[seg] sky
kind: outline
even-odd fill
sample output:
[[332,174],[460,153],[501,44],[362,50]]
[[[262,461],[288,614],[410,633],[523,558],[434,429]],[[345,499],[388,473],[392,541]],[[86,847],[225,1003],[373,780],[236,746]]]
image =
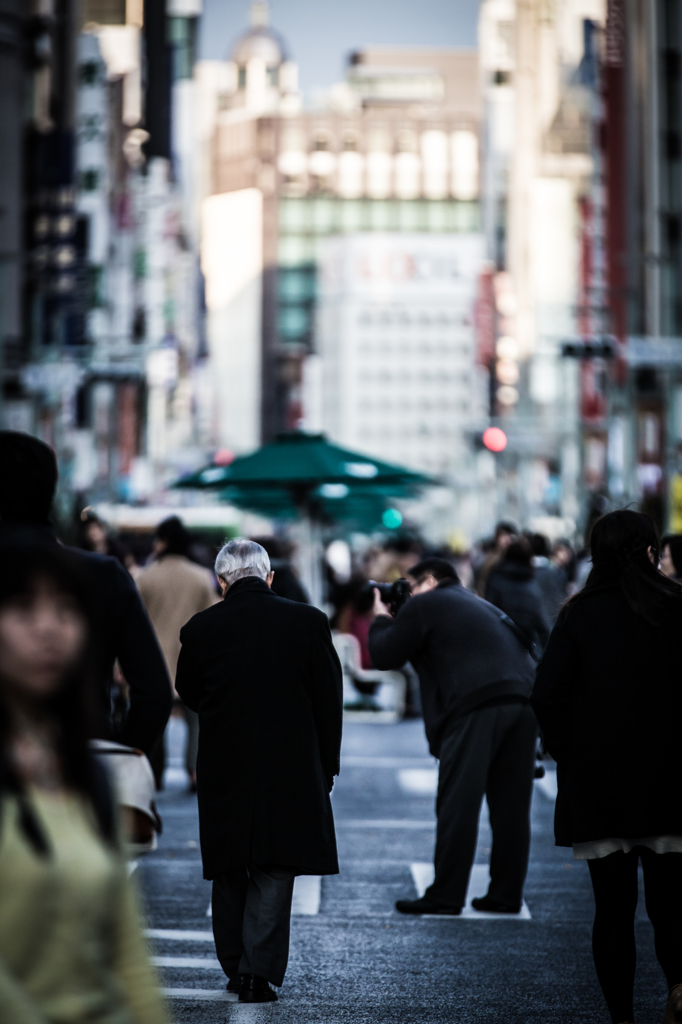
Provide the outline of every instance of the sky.
[[[299,65],[301,87],[306,94],[317,88],[325,88],[343,79],[347,54],[353,50],[369,45],[475,47],[478,0],[271,0],[271,24],[286,38],[293,58]],[[249,24],[249,0],[205,0],[199,39],[200,59],[225,59],[234,40]]]

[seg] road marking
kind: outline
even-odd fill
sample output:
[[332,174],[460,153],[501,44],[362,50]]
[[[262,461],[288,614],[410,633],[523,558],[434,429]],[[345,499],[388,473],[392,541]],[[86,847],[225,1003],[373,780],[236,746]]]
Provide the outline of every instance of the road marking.
[[546,770],[545,775],[541,778],[535,780],[537,786],[549,799],[556,800],[558,790],[557,775],[556,770]]
[[341,767],[368,767],[397,769],[410,767],[417,768],[433,768],[437,763],[435,758],[415,757],[390,757],[355,755],[341,755]]
[[[321,876],[297,876],[295,880],[292,903],[292,916],[313,916],[319,913],[321,898]],[[207,917],[212,918],[212,901],[210,901],[206,913]]]
[[[473,865],[471,873],[464,907],[460,915],[451,916],[443,915],[421,915],[432,917],[445,917],[449,920],[475,919],[480,921],[503,920],[531,920],[531,915],[527,904],[523,901],[521,911],[517,914],[498,914],[475,911],[471,906],[471,899],[476,896],[484,895],[487,890],[489,882],[489,869],[487,865],[482,865]],[[432,863],[419,862],[410,864],[413,881],[419,897],[423,896],[426,889],[434,881],[434,868]]]
[[144,934],[149,938],[162,940],[179,941],[184,941],[213,942],[213,933],[210,931],[186,930],[166,929],[147,929]]
[[163,988],[162,993],[166,998],[181,999],[192,1001],[238,1002],[238,995],[235,993],[228,993],[225,989],[215,990],[210,990],[190,988]]
[[151,958],[154,966],[159,967],[213,970],[222,970],[220,963],[216,958],[206,957],[183,957],[161,956],[155,956]]
[[298,876],[295,880],[292,905],[292,914],[299,916],[313,916],[319,913],[321,898],[321,876]]
[[335,823],[337,828],[359,828],[382,829],[435,829],[436,825],[435,820],[389,819],[337,819]]
[[427,795],[431,796],[436,794],[437,790],[438,776],[438,770],[435,768],[409,768],[407,769],[401,769],[397,772],[399,784],[404,791],[412,794]]

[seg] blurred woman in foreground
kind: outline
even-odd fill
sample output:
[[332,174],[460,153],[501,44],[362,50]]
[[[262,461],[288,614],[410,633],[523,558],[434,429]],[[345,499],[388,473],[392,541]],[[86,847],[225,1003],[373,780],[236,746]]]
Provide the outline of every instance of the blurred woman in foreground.
[[47,549],[18,549],[4,556],[0,584],[0,1020],[19,1024],[166,1024],[167,1019],[145,948],[134,898],[119,845],[113,805],[106,781],[88,751],[86,654],[88,639],[85,593],[67,555]]
[[654,928],[656,955],[667,979],[669,995],[664,1024],[682,1023],[682,774],[679,745],[682,697],[679,675],[679,637],[682,624],[682,587],[658,571],[658,540],[652,520],[642,513],[621,509],[596,521],[591,536],[592,569],[584,588],[564,606],[540,664],[531,701],[544,734],[547,748],[558,763],[558,793],[555,818],[556,845],[573,847],[575,859],[588,861],[595,899],[593,951],[597,974],[614,1024],[634,1021],[633,997],[636,955],[634,923],[638,894],[638,863],[643,867],[647,912]]

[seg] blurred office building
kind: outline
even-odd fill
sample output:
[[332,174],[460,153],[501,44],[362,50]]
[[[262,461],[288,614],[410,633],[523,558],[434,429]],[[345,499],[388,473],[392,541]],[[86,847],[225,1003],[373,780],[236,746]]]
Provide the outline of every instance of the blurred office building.
[[145,500],[162,491],[178,453],[201,442],[201,427],[191,405],[194,381],[202,360],[202,284],[199,271],[198,232],[191,220],[192,183],[187,158],[187,90],[193,89],[194,39],[201,0],[65,0],[60,4],[44,1],[20,6],[16,23],[20,36],[31,43],[31,52],[20,51],[12,97],[19,97],[16,129],[20,142],[11,155],[19,170],[12,182],[12,207],[25,212],[25,229],[15,237],[17,260],[11,271],[12,306],[2,305],[4,344],[2,420],[5,426],[37,433],[54,446],[60,460],[62,513],[67,516],[75,493],[89,500]]
[[[210,195],[204,203],[204,270],[207,280],[209,346],[213,357],[242,383],[238,395],[224,395],[221,443],[247,445],[302,421],[301,370],[308,355],[315,350],[315,312],[320,254],[326,237],[371,232],[392,233],[467,234],[477,231],[479,182],[478,139],[480,111],[476,52],[367,49],[351,56],[346,79],[312,109],[303,111],[297,87],[297,70],[284,41],[267,23],[267,6],[257,2],[252,9],[252,27],[235,45],[228,63],[200,62],[196,73],[215,112],[212,129]],[[224,231],[226,224],[238,224],[238,230]]]
[[602,117],[600,63],[606,10],[604,0],[560,0],[550,5],[541,0],[482,0],[479,33],[484,114],[483,149],[483,225],[488,263],[479,281],[479,351],[490,372],[490,419],[505,431],[509,444],[496,458],[498,511],[553,534],[571,534],[590,488],[590,467],[598,456],[592,437],[607,411],[601,397],[605,363],[595,347],[596,357],[588,360],[564,356],[572,341],[599,340],[609,331],[605,271],[603,163],[599,128]]
[[621,0],[609,0],[603,55],[604,111],[604,156],[606,203],[606,268],[611,329],[617,347],[605,378],[605,402],[608,412],[596,426],[598,487],[615,503],[635,502],[653,515],[660,527],[682,533],[682,188],[682,10],[670,0],[653,0],[645,5],[630,5]]

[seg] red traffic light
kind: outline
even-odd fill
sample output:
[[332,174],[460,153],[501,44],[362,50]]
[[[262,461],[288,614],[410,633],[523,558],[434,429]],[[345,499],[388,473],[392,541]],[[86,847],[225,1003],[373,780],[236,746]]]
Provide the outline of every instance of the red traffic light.
[[482,439],[484,446],[489,450],[496,453],[504,450],[507,445],[507,437],[503,430],[497,427],[489,427],[483,432]]

